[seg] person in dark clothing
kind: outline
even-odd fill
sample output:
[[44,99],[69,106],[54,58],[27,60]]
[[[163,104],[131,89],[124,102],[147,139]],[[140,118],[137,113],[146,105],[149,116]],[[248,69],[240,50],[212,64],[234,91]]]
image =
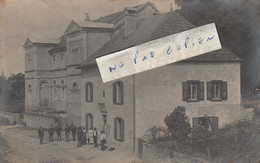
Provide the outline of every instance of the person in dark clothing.
[[94,146],[97,147],[98,147],[97,142],[98,133],[95,127],[93,132]]
[[67,123],[65,127],[64,131],[65,129],[66,141],[65,139],[66,143],[68,141],[69,142],[70,141],[69,137],[70,133],[70,126],[69,128],[68,124]]
[[43,144],[44,131],[42,127],[41,126],[38,130],[38,134],[40,139],[40,144]]
[[53,140],[54,129],[52,125],[51,126],[49,129],[49,142],[52,142]]
[[71,124],[71,128],[73,139],[74,142],[76,139],[76,135],[77,127],[75,125]]
[[78,147],[81,147],[82,143],[81,145],[83,136],[83,132],[80,125],[77,132],[78,142]]
[[61,141],[61,134],[62,128],[60,124],[56,126],[57,140],[57,141]]

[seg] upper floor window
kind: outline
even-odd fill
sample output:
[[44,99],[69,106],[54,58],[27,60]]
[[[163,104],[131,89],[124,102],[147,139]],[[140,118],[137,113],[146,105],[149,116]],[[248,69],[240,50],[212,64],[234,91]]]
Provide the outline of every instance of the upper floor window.
[[48,82],[45,80],[41,80],[43,81],[40,81],[39,85],[40,83],[40,87],[48,86]]
[[53,84],[56,84],[56,80],[55,81],[54,79]]
[[196,81],[185,81],[187,82],[183,82],[183,101],[193,102],[197,102],[203,100],[204,100],[204,82]]
[[117,140],[123,142],[124,140],[124,119],[118,117],[114,119],[114,136],[115,140]]
[[113,85],[113,100],[114,104],[120,104],[122,105],[124,101],[124,91],[123,82],[121,81],[116,81],[118,82],[114,82]]
[[73,53],[77,53],[78,52],[78,48],[73,48],[72,51]]
[[31,89],[31,84],[30,85],[29,83],[28,88]]
[[61,80],[61,84],[64,84],[65,83],[64,80]]
[[64,57],[64,54],[61,54],[61,58],[63,61]]
[[73,89],[77,89],[78,87],[77,83],[75,81],[73,84]]
[[216,101],[228,100],[227,99],[227,82],[225,81],[216,80],[214,81],[215,80],[207,82],[207,100]]
[[88,102],[92,102],[93,100],[93,83],[92,82],[88,82],[86,85],[86,101]]
[[56,62],[56,58],[57,57],[53,56],[53,62]]

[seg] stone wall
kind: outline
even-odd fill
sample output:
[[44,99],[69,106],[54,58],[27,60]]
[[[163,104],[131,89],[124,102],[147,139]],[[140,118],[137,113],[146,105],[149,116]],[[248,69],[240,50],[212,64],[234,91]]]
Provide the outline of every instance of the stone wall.
[[17,113],[19,114],[15,113],[7,113],[1,112],[0,115],[0,119],[3,118],[8,119],[11,125],[12,124],[15,122],[18,124],[22,124],[23,122],[23,120],[21,114]]

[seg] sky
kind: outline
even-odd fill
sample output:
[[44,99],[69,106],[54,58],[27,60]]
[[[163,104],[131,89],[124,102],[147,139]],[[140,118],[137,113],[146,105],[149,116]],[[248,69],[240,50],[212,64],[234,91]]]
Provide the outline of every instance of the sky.
[[[95,19],[124,9],[124,7],[130,7],[147,2],[149,0],[0,0],[0,73],[8,77],[9,75],[19,73],[24,73],[24,50],[23,45],[28,37],[33,40],[48,40],[52,41],[57,39],[62,36],[71,20],[80,21],[84,20],[85,16],[85,13],[89,13],[90,19]],[[162,13],[170,11],[170,4],[172,3],[174,9],[178,8],[175,5],[174,0],[150,0]]]

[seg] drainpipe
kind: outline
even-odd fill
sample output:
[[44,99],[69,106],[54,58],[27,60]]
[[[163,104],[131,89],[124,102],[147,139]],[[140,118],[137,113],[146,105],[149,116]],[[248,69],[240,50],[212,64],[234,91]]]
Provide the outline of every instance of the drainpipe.
[[135,151],[135,143],[136,139],[135,141],[136,137],[136,105],[135,101],[136,103],[135,98],[135,75],[133,75],[133,151]]

